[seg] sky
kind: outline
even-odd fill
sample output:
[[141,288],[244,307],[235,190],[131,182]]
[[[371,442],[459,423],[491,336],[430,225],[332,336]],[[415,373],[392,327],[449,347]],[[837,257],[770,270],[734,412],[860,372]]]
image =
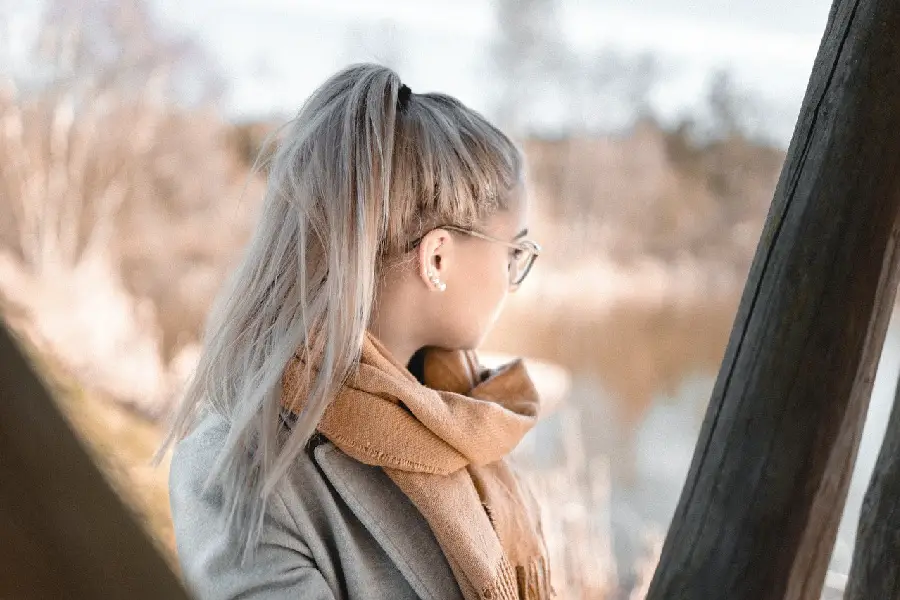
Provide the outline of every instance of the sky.
[[[361,60],[394,61],[403,79],[415,91],[445,91],[480,110],[489,111],[493,73],[488,48],[496,27],[490,0],[190,0],[154,0],[164,18],[198,36],[219,60],[232,87],[226,104],[231,114],[249,116],[274,112],[292,114],[316,86],[342,65]],[[830,7],[829,0],[646,0],[561,0],[560,21],[569,45],[586,54],[605,47],[628,53],[652,52],[664,67],[663,78],[651,97],[653,109],[664,118],[676,118],[702,103],[710,74],[717,69],[729,69],[737,85],[760,100],[763,116],[774,137],[787,141],[801,102]]]
[[[443,91],[476,108],[490,114],[496,77],[488,50],[496,28],[491,0],[151,0],[163,21],[198,38],[221,68],[229,89],[224,108],[234,118],[295,113],[306,97],[326,78],[347,63],[362,61],[387,62],[397,67],[403,79],[414,91]],[[560,22],[568,45],[587,56],[605,47],[628,54],[651,52],[662,67],[661,77],[650,98],[653,110],[665,120],[673,120],[702,106],[710,75],[717,69],[728,69],[736,85],[759,101],[758,118],[775,138],[786,143],[793,128],[830,7],[828,0],[560,0]],[[545,106],[534,119],[553,118],[554,106]]]

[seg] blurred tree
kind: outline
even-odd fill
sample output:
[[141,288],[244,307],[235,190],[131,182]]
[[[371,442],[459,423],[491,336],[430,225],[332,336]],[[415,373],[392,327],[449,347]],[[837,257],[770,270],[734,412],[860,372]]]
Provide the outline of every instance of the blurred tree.
[[728,71],[720,69],[713,74],[709,87],[707,97],[707,103],[710,113],[710,125],[714,136],[724,138],[740,137],[743,133],[743,116],[746,99],[741,96],[734,82],[733,77]]
[[618,129],[632,122],[653,117],[650,96],[658,81],[661,69],[658,57],[648,52],[631,55],[606,47],[593,52],[576,52],[569,45],[559,18],[560,0],[494,0],[497,33],[492,48],[493,63],[499,84],[496,114],[502,125],[520,134],[529,134],[552,131],[556,135],[569,136]]
[[571,101],[576,105],[570,124],[570,130],[597,133],[620,129],[625,125],[643,120],[655,120],[651,101],[651,94],[659,79],[661,68],[658,57],[648,52],[631,55],[623,53],[612,48],[605,48],[595,53],[579,56],[577,60],[577,67],[571,74],[572,86]]
[[76,265],[83,254],[111,243],[117,213],[139,191],[135,184],[153,164],[158,138],[169,115],[164,107],[173,103],[189,106],[205,105],[222,93],[221,79],[194,42],[171,35],[154,20],[143,0],[128,0],[112,3],[95,0],[52,0],[46,5],[37,39],[26,59],[29,70],[19,77],[7,73],[0,109],[7,125],[0,140],[0,151],[6,158],[0,176],[0,193],[7,199],[0,208],[4,216],[0,230],[0,240],[37,273],[50,266]]
[[[255,166],[264,167],[267,160],[274,153],[274,148],[265,147],[266,152],[264,156],[260,156],[270,137],[278,130],[278,123],[272,120],[252,120],[235,123],[228,133],[229,142],[244,168],[250,170]],[[258,160],[260,164],[256,165]]]
[[227,127],[213,106],[224,88],[217,68],[194,41],[176,34],[155,19],[146,0],[50,0],[44,4],[34,43],[23,56],[23,70],[0,73],[0,254],[0,293],[27,313],[32,333],[75,372],[90,371],[92,380],[114,396],[157,401],[166,384],[165,363],[198,335],[202,319],[227,265],[250,226],[252,210],[237,223],[233,220],[246,174],[227,141]]
[[694,130],[708,140],[719,140],[740,139],[745,141],[768,146],[775,145],[773,122],[782,118],[784,114],[793,112],[754,93],[741,86],[735,74],[723,68],[714,71],[709,81],[705,99],[707,116],[706,131]]
[[[629,206],[626,199],[634,193],[598,181],[598,169],[610,161],[612,148],[597,136],[634,124],[643,131],[660,129],[655,123],[650,100],[660,72],[659,60],[650,53],[631,55],[606,47],[591,51],[575,51],[569,45],[560,20],[558,0],[495,0],[496,36],[492,49],[498,84],[497,118],[501,125],[518,135],[543,138],[529,147],[531,180],[540,190],[541,214],[566,225],[566,254],[583,252],[582,247],[604,248],[609,246],[609,235],[618,235],[608,224],[614,220],[613,213]],[[644,179],[658,180],[655,134],[645,138],[650,144],[636,149],[652,164],[637,165],[640,161],[623,161],[608,166],[627,169],[626,163],[645,170]]]
[[[553,107],[563,107],[572,63],[572,57],[561,29],[557,12],[559,0],[494,0],[497,34],[491,51],[498,84],[497,88],[496,114],[501,125],[514,132],[526,133],[529,128],[534,128],[537,114],[554,113]],[[547,116],[560,118],[564,115],[557,114]]]

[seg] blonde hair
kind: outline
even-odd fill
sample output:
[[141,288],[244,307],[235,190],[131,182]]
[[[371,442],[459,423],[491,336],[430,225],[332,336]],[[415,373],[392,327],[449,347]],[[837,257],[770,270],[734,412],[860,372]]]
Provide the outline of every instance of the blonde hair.
[[[404,255],[410,241],[438,224],[475,225],[508,205],[511,190],[521,182],[522,156],[511,140],[480,115],[450,96],[439,94],[402,94],[399,75],[382,66],[363,64],[345,68],[320,86],[286,127],[269,164],[267,188],[259,223],[245,254],[208,320],[200,361],[160,452],[189,432],[207,409],[227,418],[231,430],[206,483],[221,485],[227,526],[238,526],[246,555],[257,545],[266,503],[276,484],[308,443],[326,407],[357,362],[373,305],[378,273],[386,258]],[[317,358],[309,398],[288,436],[280,436],[281,380],[284,367],[296,352]]]

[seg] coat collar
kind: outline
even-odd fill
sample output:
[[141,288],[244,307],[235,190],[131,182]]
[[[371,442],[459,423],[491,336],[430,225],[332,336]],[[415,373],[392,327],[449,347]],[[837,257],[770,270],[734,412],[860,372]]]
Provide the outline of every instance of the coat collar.
[[348,456],[327,441],[317,445],[313,451],[314,459],[343,500],[385,551],[417,594],[425,600],[461,600],[462,595],[447,561],[426,521],[411,502],[380,468],[363,464]]

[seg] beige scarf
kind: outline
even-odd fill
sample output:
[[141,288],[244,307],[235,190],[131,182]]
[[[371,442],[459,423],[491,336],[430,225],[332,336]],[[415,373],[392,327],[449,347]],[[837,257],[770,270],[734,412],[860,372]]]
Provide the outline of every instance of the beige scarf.
[[[539,408],[537,393],[520,359],[494,372],[480,368],[474,353],[429,349],[424,358],[424,386],[372,336],[367,334],[359,366],[325,412],[317,429],[343,452],[364,464],[381,466],[424,516],[444,553],[466,600],[541,600],[554,597],[536,503],[504,459],[536,421]],[[299,415],[308,385],[304,364],[296,358],[286,367],[282,400],[285,407]]]

